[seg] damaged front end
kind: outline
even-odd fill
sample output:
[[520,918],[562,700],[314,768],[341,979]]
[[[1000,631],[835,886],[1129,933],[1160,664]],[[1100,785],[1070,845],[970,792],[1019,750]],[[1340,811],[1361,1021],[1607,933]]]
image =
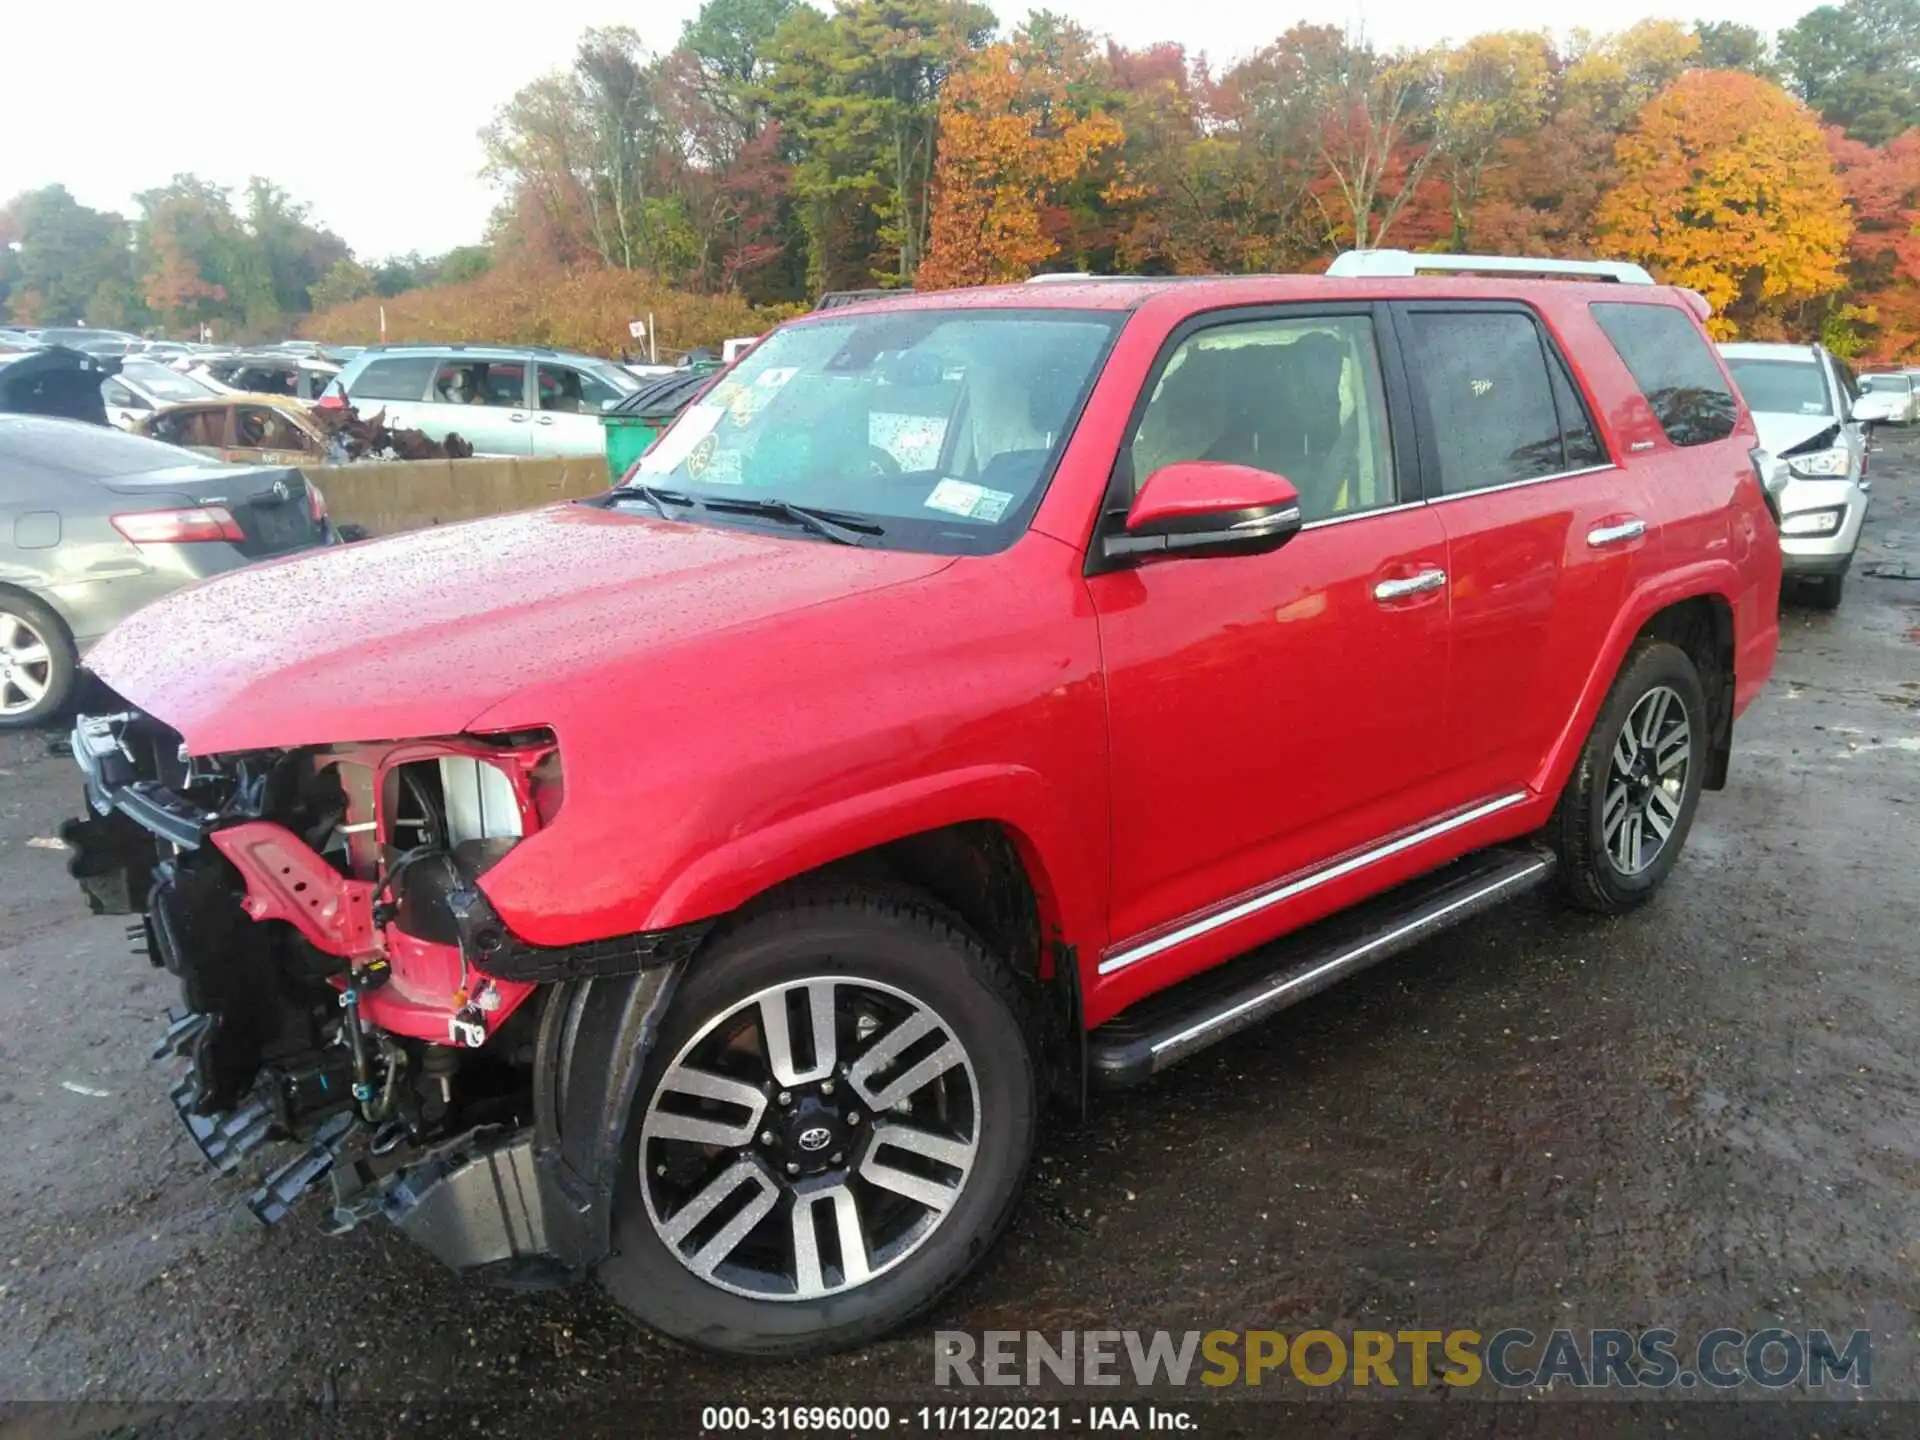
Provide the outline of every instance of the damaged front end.
[[[263,1223],[279,1221],[311,1186],[330,1177],[333,1197],[322,1228],[338,1230],[384,1215],[456,1267],[526,1283],[567,1278],[604,1253],[604,1225],[592,1223],[604,1177],[567,1171],[557,1103],[539,1093],[565,1078],[550,1060],[535,991],[627,978],[626,988],[649,1013],[704,926],[555,949],[527,944],[496,913],[478,882],[491,866],[554,819],[564,795],[558,746],[549,731],[190,756],[176,732],[132,708],[79,718],[71,738],[92,813],[65,826],[73,873],[99,912],[142,914],[132,933],[181,984],[185,1004],[156,1053],[187,1060],[172,1100],[205,1155],[225,1172],[270,1139],[305,1145],[247,1200]],[[588,1146],[595,1172],[604,1143]]]

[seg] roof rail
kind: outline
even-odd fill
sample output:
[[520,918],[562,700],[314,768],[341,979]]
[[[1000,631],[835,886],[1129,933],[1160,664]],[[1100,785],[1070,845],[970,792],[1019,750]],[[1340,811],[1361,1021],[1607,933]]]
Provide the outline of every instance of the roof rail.
[[1649,271],[1631,262],[1565,260],[1559,258],[1416,253],[1397,249],[1365,249],[1342,252],[1332,263],[1325,274],[1341,278],[1411,277],[1422,273],[1451,272],[1579,278],[1630,284],[1655,284]]

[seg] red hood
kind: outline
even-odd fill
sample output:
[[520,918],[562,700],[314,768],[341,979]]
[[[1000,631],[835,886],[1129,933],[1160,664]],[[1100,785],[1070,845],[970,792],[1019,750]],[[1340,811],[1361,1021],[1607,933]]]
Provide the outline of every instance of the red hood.
[[307,554],[242,570],[165,598],[128,618],[89,653],[87,665],[125,699],[177,729],[193,753],[454,734],[524,686],[569,680],[591,687],[596,668],[685,641],[935,573],[952,558],[879,550],[562,505]]

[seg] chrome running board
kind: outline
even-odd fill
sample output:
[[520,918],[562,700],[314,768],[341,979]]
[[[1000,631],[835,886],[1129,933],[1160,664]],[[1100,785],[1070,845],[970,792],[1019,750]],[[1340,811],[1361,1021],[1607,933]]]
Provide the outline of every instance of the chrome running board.
[[1446,929],[1548,881],[1556,864],[1553,855],[1530,847],[1482,850],[1147,998],[1095,1029],[1089,1036],[1089,1080],[1096,1089],[1127,1087],[1336,983],[1340,979],[1405,950]]

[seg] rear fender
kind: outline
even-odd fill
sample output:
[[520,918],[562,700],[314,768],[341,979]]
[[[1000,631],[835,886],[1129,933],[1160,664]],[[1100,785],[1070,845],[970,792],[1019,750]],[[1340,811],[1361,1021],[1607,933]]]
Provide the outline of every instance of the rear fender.
[[1735,656],[1740,654],[1740,593],[1743,583],[1739,570],[1730,563],[1710,561],[1663,572],[1633,594],[1617,615],[1605,644],[1587,678],[1574,714],[1555,742],[1531,784],[1536,793],[1556,799],[1565,786],[1609,692],[1636,637],[1655,615],[1675,604],[1703,596],[1719,598],[1733,610],[1736,628]]

